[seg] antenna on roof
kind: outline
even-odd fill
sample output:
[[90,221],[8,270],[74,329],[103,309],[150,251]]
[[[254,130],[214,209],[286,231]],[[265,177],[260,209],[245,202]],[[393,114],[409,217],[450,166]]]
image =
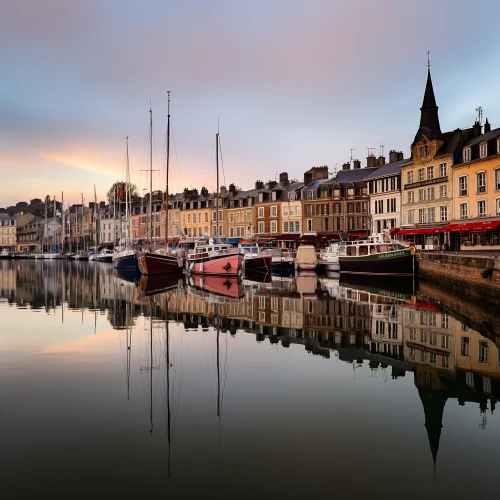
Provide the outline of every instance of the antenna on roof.
[[477,109],[476,107],[476,112],[478,113],[477,122],[478,120],[479,124],[482,124],[483,111],[481,106],[480,105]]
[[380,156],[383,156],[384,152],[384,145],[382,142],[380,145]]
[[352,167],[353,157],[353,151],[357,150],[353,148],[350,148],[351,155],[350,156],[350,167]]
[[374,152],[373,152],[375,148],[366,148],[367,150],[367,155],[368,157],[373,156],[374,156]]
[[332,172],[329,172],[330,175],[335,176],[336,176],[336,175],[338,171],[337,165],[338,167],[338,161],[335,165],[335,166]]

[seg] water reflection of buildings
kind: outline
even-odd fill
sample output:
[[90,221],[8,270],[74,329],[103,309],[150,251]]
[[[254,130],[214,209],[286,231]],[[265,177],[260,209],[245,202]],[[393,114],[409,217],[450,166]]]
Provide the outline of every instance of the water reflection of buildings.
[[102,264],[55,261],[47,262],[24,261],[2,263],[0,270],[0,295],[19,306],[52,307],[65,303],[74,309],[93,309],[105,313],[113,328],[122,329],[140,314],[160,319],[170,318],[183,324],[186,329],[206,329],[214,325],[216,316],[220,318],[220,328],[233,334],[242,331],[254,334],[257,342],[279,343],[286,348],[293,344],[303,345],[308,352],[328,358],[334,353],[341,360],[351,363],[365,363],[373,370],[391,368],[393,378],[399,378],[409,372],[414,374],[414,382],[423,406],[430,447],[435,460],[438,451],[444,407],[449,399],[456,399],[460,405],[470,402],[478,404],[481,418],[485,419],[487,409],[493,411],[500,396],[500,365],[499,336],[486,337],[466,324],[463,318],[458,319],[427,303],[422,303],[410,295],[342,285],[335,279],[306,276],[295,278],[277,278],[268,283],[243,282],[214,283],[205,282],[186,287],[181,281],[165,292],[144,297],[137,283],[121,279],[113,274],[111,267]]

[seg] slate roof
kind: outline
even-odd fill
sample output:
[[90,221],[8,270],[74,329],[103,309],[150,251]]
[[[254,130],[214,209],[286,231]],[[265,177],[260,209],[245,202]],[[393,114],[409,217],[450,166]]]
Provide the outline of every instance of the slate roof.
[[480,143],[484,141],[488,141],[500,137],[500,128],[496,129],[492,130],[475,138],[472,138],[466,141],[467,142],[463,145],[466,147],[475,145]]
[[314,181],[313,182],[303,188],[303,190],[311,190],[318,189],[322,184],[326,183],[329,179],[322,179]]
[[387,176],[392,175],[396,175],[401,173],[401,165],[407,162],[409,159],[399,160],[394,162],[385,164],[374,171],[367,176],[366,176],[364,180],[369,180],[376,179]]

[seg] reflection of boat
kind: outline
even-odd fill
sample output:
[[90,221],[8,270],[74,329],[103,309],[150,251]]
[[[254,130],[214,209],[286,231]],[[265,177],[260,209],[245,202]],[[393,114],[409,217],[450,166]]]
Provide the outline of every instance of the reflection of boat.
[[271,265],[273,274],[282,274],[287,275],[293,273],[295,264],[294,263],[294,259],[292,253],[286,249],[277,248],[275,249],[271,249],[272,259]]
[[270,283],[272,279],[271,271],[270,271],[266,273],[252,271],[248,271],[246,268],[244,276],[245,280],[246,280],[259,283]]
[[114,270],[114,274],[121,279],[131,282],[138,283],[140,278],[141,278],[141,274],[138,269],[133,270],[135,269],[117,268],[115,266]]
[[377,279],[372,276],[348,274],[349,275],[341,274],[340,281],[340,285],[346,287],[350,287],[385,296],[407,301],[412,299],[414,292],[414,284],[412,276],[384,276],[383,282]]
[[339,249],[340,273],[379,275],[397,275],[401,276],[414,274],[416,265],[414,253],[414,247],[409,247],[395,240],[391,240],[387,233],[383,235],[377,234],[370,236],[367,240],[347,241],[341,242]]
[[182,278],[175,274],[166,274],[164,275],[142,275],[140,279],[138,284],[140,291],[143,296],[149,296],[157,294],[162,293],[170,289],[176,288]]
[[189,278],[189,284],[194,287],[217,295],[238,299],[244,296],[244,288],[241,280],[237,277],[215,276],[205,276],[191,275]]

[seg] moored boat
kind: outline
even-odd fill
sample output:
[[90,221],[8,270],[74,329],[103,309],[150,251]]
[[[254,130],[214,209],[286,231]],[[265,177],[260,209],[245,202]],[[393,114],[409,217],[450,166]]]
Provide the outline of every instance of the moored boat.
[[320,251],[318,265],[323,269],[327,271],[339,271],[339,243],[332,243],[325,249]]
[[138,270],[138,266],[137,251],[133,248],[125,248],[121,249],[115,249],[112,259],[113,264],[115,269],[123,269]]
[[389,275],[410,276],[415,274],[416,263],[415,256],[415,249],[395,240],[391,240],[387,235],[375,234],[364,240],[342,242],[339,247],[339,258],[340,272],[345,273],[371,275]]
[[238,249],[226,244],[214,244],[210,245],[202,245],[196,247],[194,253],[187,255],[186,268],[188,273],[197,274],[223,276],[239,276],[242,272],[242,267],[244,258],[244,254]]
[[149,251],[141,253],[138,258],[138,266],[142,274],[149,275],[174,273],[178,273],[182,272],[184,262],[181,254],[177,254],[160,250],[153,252],[149,252]]
[[266,274],[271,272],[272,256],[269,251],[262,251],[259,247],[258,243],[250,240],[243,240],[238,243],[238,248],[244,255],[244,264],[245,272],[252,272],[250,273],[261,272]]
[[312,245],[302,245],[298,247],[295,264],[296,266],[296,270],[300,272],[305,271],[315,271],[318,265],[317,253],[315,247]]
[[273,274],[281,274],[285,275],[292,274],[294,270],[295,266],[295,261],[292,253],[288,249],[274,248],[271,251],[271,270]]

